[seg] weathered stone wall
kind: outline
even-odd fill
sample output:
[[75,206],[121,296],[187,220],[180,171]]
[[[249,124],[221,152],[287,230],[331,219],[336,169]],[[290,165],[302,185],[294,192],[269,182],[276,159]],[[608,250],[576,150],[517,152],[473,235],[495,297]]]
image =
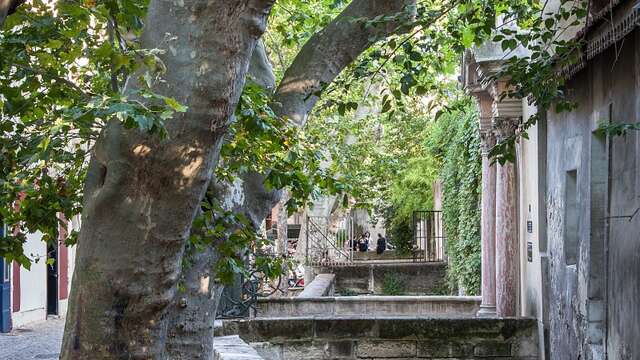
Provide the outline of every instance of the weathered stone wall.
[[446,263],[438,262],[418,262],[414,263],[380,263],[358,264],[344,266],[322,267],[313,268],[315,273],[331,273],[336,275],[335,291],[338,293],[350,292],[351,293],[367,293],[382,294],[384,280],[386,275],[392,276],[400,280],[404,283],[404,295],[426,295],[437,294],[441,287],[446,275]]
[[640,297],[640,242],[638,238],[640,227],[640,215],[631,217],[640,206],[640,170],[638,163],[640,144],[637,131],[613,138],[598,137],[594,132],[602,120],[617,123],[634,123],[640,121],[640,31],[636,28],[631,34],[595,58],[567,84],[567,92],[579,105],[574,111],[557,114],[553,112],[548,113],[547,202],[548,237],[550,266],[542,270],[550,275],[549,314],[551,329],[550,341],[552,360],[601,359],[606,350],[609,359],[640,359],[640,307],[637,302]]
[[445,358],[468,359],[499,359],[528,360],[538,359],[538,343],[536,323],[535,319],[449,319],[418,318],[388,318],[291,319],[245,320],[225,322],[224,329],[226,333],[235,333],[255,348],[265,360],[280,360],[367,359],[441,359]]
[[256,317],[298,317],[321,316],[349,316],[353,315],[372,316],[390,315],[397,316],[442,316],[459,317],[468,316],[473,317],[479,309],[480,297],[419,296],[343,296],[345,297],[287,298],[259,298],[256,307]]

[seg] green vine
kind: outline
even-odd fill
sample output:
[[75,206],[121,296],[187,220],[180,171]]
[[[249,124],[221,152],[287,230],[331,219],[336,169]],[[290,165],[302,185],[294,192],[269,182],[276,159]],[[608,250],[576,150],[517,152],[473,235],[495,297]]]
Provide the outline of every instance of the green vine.
[[471,295],[479,293],[480,283],[480,195],[481,161],[477,114],[476,109],[469,103],[460,103],[459,109],[443,114],[435,123],[427,140],[430,151],[442,164],[441,178],[443,185],[443,216],[445,231],[447,238],[446,248],[449,260],[447,274],[450,289],[462,289],[466,293]]

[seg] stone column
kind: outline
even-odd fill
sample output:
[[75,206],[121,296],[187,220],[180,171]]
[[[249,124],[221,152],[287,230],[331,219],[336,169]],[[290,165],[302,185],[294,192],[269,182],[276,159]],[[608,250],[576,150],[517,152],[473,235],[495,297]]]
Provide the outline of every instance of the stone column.
[[[518,274],[518,264],[517,207],[516,179],[515,164],[510,161],[502,165],[497,164],[496,179],[496,279],[496,314],[501,317],[508,316],[516,316],[517,308]],[[519,119],[512,118],[495,117],[494,124],[498,143],[510,136],[514,135]]]
[[491,164],[491,159],[489,159],[489,152],[495,144],[495,135],[489,130],[481,130],[482,172],[481,226],[482,278],[481,290],[482,300],[479,311],[477,315],[481,317],[496,316],[496,272],[495,223],[496,207],[496,166]]

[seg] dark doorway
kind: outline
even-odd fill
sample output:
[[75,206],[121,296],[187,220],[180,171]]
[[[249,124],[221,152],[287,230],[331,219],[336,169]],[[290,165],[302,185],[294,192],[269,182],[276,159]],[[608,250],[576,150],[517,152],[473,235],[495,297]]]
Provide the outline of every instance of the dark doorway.
[[51,244],[47,246],[47,315],[58,315],[58,271],[57,246]]

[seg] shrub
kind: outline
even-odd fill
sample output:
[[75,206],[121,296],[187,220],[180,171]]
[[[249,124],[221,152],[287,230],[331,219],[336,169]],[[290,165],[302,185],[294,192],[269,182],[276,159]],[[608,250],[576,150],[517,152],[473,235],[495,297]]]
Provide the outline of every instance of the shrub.
[[400,254],[404,255],[408,255],[412,253],[413,246],[414,242],[413,233],[412,221],[404,217],[395,218],[391,225],[390,233],[390,237],[389,241],[396,247],[396,251]]
[[393,296],[405,294],[406,290],[406,279],[402,275],[393,272],[389,272],[384,275],[382,286],[382,295],[389,295]]

